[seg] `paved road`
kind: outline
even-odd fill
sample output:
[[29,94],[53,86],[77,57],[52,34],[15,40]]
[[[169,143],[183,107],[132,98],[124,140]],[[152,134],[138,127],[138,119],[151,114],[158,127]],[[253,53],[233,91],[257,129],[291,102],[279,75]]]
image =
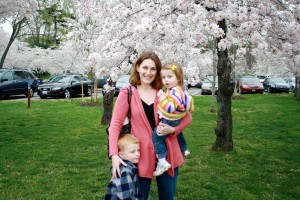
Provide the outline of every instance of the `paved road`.
[[[0,97],[0,100],[27,100],[28,98],[24,95],[13,95],[11,96],[7,99],[1,99]],[[41,99],[37,93],[36,92],[32,98],[31,96],[31,100],[44,100],[51,99],[55,99],[57,98],[49,97],[46,99]],[[102,94],[101,90],[98,90],[97,97],[98,98],[102,98]],[[83,96],[79,95],[75,97],[72,98],[80,98]],[[83,97],[86,98],[92,98],[90,97]],[[60,98],[63,99],[65,98]]]
[[[1,100],[27,100],[28,98],[24,95],[13,95],[8,98],[10,99],[0,99]],[[201,94],[201,89],[197,88],[191,88],[188,90],[191,95],[194,96],[200,96]],[[32,98],[31,96],[31,100],[39,100],[56,99],[50,97],[46,99],[41,99],[37,94],[36,92]],[[101,98],[103,97],[102,94],[101,89],[99,89],[97,94],[97,98]],[[73,97],[74,98],[81,98],[81,95],[77,95],[79,96]],[[86,98],[92,98],[90,97],[83,97]]]

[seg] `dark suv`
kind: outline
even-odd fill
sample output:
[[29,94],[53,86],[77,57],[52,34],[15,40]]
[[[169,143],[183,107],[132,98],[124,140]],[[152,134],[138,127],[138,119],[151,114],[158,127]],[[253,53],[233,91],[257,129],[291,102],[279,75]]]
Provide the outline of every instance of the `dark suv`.
[[30,96],[32,97],[37,90],[37,79],[33,74],[33,73],[27,70],[23,69],[13,69],[3,68],[1,69],[0,70],[0,97],[4,98],[8,98],[11,95],[18,95],[23,94],[27,96],[28,96],[28,88],[30,88]]

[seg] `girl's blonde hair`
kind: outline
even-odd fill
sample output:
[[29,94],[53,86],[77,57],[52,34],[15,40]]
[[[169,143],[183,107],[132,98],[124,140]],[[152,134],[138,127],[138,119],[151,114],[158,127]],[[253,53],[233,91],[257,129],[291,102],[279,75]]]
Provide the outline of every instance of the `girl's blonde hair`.
[[132,73],[131,71],[130,81],[129,81],[131,85],[140,85],[141,83],[139,74],[137,70],[137,69],[144,60],[149,59],[153,60],[155,62],[157,73],[155,80],[151,83],[152,88],[156,89],[160,89],[162,87],[162,83],[160,75],[160,73],[162,66],[161,62],[159,58],[154,52],[150,51],[145,51],[147,52],[144,52],[140,55],[135,63],[134,62]]
[[169,62],[171,63],[167,63],[163,65],[162,70],[170,70],[174,71],[175,74],[178,81],[178,85],[179,85],[183,86],[184,84],[184,76],[182,67],[179,63],[175,62]]
[[118,147],[119,151],[123,152],[126,147],[131,144],[139,144],[139,140],[134,136],[131,134],[121,134],[118,141]]

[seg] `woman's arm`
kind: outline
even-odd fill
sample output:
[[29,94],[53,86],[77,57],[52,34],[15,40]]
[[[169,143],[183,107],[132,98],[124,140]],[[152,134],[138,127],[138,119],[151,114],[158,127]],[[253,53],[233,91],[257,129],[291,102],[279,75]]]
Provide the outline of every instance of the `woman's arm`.
[[171,127],[171,126],[166,124],[160,123],[157,128],[157,134],[160,136],[171,134],[173,135],[171,136],[176,136],[184,130],[192,121],[192,117],[190,113],[188,111],[185,117],[184,117],[179,125],[175,127]]
[[191,124],[192,120],[192,116],[191,116],[190,112],[187,112],[186,116],[183,118],[182,119],[181,123],[177,126],[173,128],[175,128],[174,135],[176,136],[184,130],[187,126]]
[[118,155],[118,145],[117,145],[121,129],[122,129],[123,124],[128,112],[129,107],[128,102],[128,90],[126,89],[121,89],[115,104],[114,107],[113,115],[111,121],[109,129],[109,137],[108,135],[109,141],[109,155],[112,159],[112,178],[117,178],[117,173],[120,177],[120,167],[119,169],[120,164],[126,165]]

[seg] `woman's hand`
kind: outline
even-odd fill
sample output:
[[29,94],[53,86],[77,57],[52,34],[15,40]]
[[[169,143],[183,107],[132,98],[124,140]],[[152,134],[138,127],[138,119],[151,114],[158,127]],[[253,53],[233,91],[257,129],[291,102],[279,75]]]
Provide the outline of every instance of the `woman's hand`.
[[165,96],[165,94],[163,90],[161,89],[160,89],[157,94],[158,98],[162,98],[160,97]]
[[112,178],[115,179],[119,177],[120,177],[120,164],[125,165],[123,166],[127,166],[127,164],[117,155],[113,155],[111,156],[112,164]]
[[161,122],[160,122],[157,128],[157,135],[162,136],[171,134],[175,132],[175,128],[170,126],[170,125],[165,124]]

